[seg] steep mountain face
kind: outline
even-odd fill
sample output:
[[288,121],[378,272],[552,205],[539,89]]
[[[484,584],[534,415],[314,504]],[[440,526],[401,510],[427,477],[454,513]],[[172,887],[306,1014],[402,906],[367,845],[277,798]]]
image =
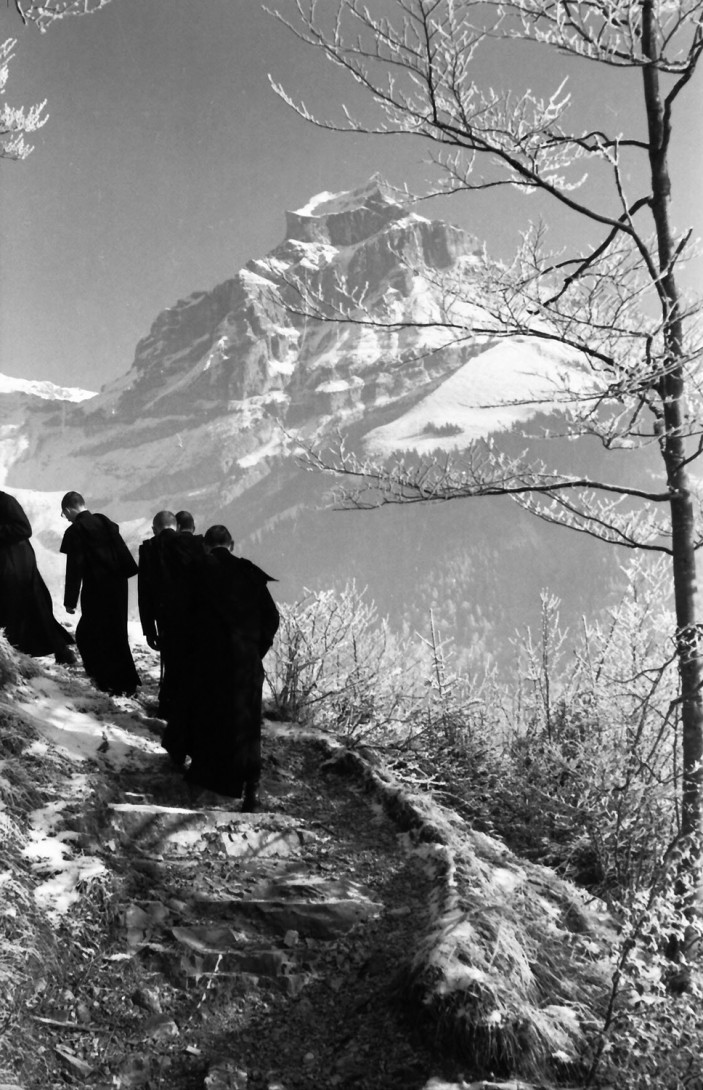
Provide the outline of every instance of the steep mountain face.
[[[265,258],[253,261],[213,291],[196,293],[160,314],[138,347],[130,371],[96,397],[62,413],[39,413],[29,431],[26,453],[12,467],[12,482],[35,487],[40,473],[44,487],[61,489],[69,478],[97,497],[158,504],[180,490],[238,491],[288,448],[285,431],[298,430],[309,436],[364,420],[365,429],[431,392],[443,380],[492,346],[484,338],[456,340],[455,332],[426,324],[440,319],[444,304],[439,277],[447,269],[460,267],[469,278],[480,244],[455,228],[408,211],[378,179],[354,194],[322,195],[297,212],[288,213],[286,239]],[[312,299],[322,299],[329,308],[363,296],[371,325],[316,321],[296,286],[303,282]],[[511,364],[498,377],[494,364],[483,369],[480,394],[472,400],[509,401],[519,368]],[[509,425],[521,415],[505,411],[502,419],[479,422],[479,432]],[[475,367],[462,384],[462,404],[480,370]],[[480,309],[467,298],[463,316],[470,324],[472,307]],[[387,435],[374,443],[385,449],[390,443]]]
[[[330,481],[302,471],[296,460],[296,437],[318,440],[341,429],[355,447],[384,455],[396,450],[459,450],[478,435],[509,431],[536,413],[526,402],[538,394],[547,413],[556,391],[554,371],[579,373],[579,361],[521,338],[508,341],[470,333],[475,317],[485,329],[478,272],[479,241],[455,228],[414,213],[377,177],[361,189],[347,194],[321,194],[287,217],[286,236],[279,246],[209,292],[197,292],[161,313],[138,345],[130,371],[92,398],[17,402],[14,432],[0,432],[0,456],[9,488],[56,493],[75,487],[99,508],[145,532],[154,510],[191,508],[202,525],[227,521],[244,549],[281,578],[280,597],[295,598],[305,586],[339,584],[354,576],[399,621],[416,625],[435,597],[470,602],[455,626],[465,641],[525,619],[513,606],[529,593],[535,602],[553,567],[542,535],[522,512],[491,505],[447,504],[447,513],[402,511],[353,514],[319,509]],[[438,324],[447,311],[441,275],[454,271],[468,287],[459,309],[469,334],[460,339]],[[318,304],[332,311],[362,297],[370,323],[323,321],[313,315]],[[523,552],[506,560],[517,532]],[[578,607],[579,594],[567,574],[567,591]],[[581,566],[589,546],[576,544]]]

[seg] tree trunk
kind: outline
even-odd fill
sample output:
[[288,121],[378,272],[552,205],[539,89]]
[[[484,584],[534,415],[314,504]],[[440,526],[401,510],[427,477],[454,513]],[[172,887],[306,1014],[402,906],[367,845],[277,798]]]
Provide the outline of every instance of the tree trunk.
[[[643,68],[652,188],[652,211],[657,236],[659,278],[657,285],[663,319],[666,372],[659,382],[663,411],[664,432],[661,446],[670,494],[673,576],[677,625],[676,646],[681,683],[682,749],[683,772],[681,830],[691,854],[684,860],[685,878],[693,878],[696,894],[700,887],[700,845],[703,738],[703,710],[701,652],[702,629],[696,618],[696,596],[697,592],[694,513],[686,466],[684,399],[685,395],[684,350],[679,295],[674,273],[675,250],[670,223],[670,181],[668,169],[669,121],[660,87],[654,11],[654,0],[642,0],[642,49],[651,62]],[[685,907],[696,914],[690,898],[690,883],[680,882],[680,892],[689,891]]]

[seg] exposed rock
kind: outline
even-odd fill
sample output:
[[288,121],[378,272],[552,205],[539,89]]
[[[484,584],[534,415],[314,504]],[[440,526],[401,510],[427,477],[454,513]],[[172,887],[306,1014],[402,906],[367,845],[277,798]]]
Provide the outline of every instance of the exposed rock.
[[221,912],[224,907],[235,917],[253,918],[271,927],[282,934],[298,934],[324,940],[332,939],[345,934],[358,924],[378,916],[383,910],[383,904],[364,900],[309,901],[294,901],[278,902],[266,900],[242,899],[219,902],[216,906]]
[[221,834],[221,842],[227,855],[240,859],[267,857],[287,857],[296,853],[303,844],[311,842],[315,837],[311,830],[269,827],[251,830],[247,828],[229,829]]
[[174,1020],[163,1014],[155,1014],[148,1019],[143,1028],[144,1034],[147,1038],[157,1041],[166,1040],[179,1035],[179,1030]]
[[223,1062],[215,1065],[210,1068],[204,1082],[205,1090],[247,1090],[248,1084],[248,1076],[246,1071],[229,1062]]
[[165,853],[186,854],[204,847],[212,833],[220,832],[219,843],[226,854],[240,858],[261,855],[290,855],[314,834],[309,831],[297,830],[293,821],[265,813],[241,815],[238,811],[220,810],[198,810],[141,803],[120,803],[111,805],[109,811],[112,828],[124,843],[131,843],[144,851]]
[[158,990],[154,988],[143,986],[136,989],[132,994],[132,1001],[138,1006],[153,1013],[159,1014],[162,1013],[161,1002]]
[[247,941],[247,935],[235,931],[229,927],[199,927],[195,928],[175,927],[170,930],[176,940],[199,953],[223,953],[229,950],[243,947]]

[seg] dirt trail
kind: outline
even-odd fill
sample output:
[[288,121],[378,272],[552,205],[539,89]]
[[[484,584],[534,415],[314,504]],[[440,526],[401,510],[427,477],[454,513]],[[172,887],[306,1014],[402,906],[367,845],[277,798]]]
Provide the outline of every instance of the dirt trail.
[[[46,970],[15,1029],[26,1053],[12,1074],[23,1090],[43,1090],[75,1084],[97,1090],[143,1087],[147,1090],[286,1090],[335,1087],[374,1090],[421,1090],[432,1076],[456,1077],[412,1020],[403,977],[427,906],[429,880],[421,856],[344,763],[331,759],[329,746],[292,726],[266,722],[264,732],[263,809],[257,814],[241,814],[240,804],[209,793],[194,796],[158,745],[158,726],[142,709],[155,694],[153,678],[137,702],[98,700],[77,671],[50,670],[52,690],[34,683],[35,722],[50,721],[49,699],[89,713],[101,727],[85,750],[79,770],[55,780],[62,807],[53,833],[70,846],[74,860],[95,861],[78,900],[57,921],[60,960]],[[60,729],[55,728],[51,744],[61,745]]]

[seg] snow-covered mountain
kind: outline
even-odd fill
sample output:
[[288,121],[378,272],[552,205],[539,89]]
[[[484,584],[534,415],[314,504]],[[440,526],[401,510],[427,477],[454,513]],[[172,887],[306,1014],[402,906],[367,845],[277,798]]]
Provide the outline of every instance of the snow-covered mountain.
[[[70,488],[84,492],[92,507],[128,523],[137,541],[158,508],[191,508],[201,526],[226,521],[244,549],[281,580],[280,596],[294,599],[305,586],[339,584],[354,576],[399,620],[414,624],[429,604],[465,603],[468,621],[459,628],[488,634],[498,619],[521,621],[529,600],[565,565],[544,548],[544,530],[515,508],[481,501],[430,509],[351,513],[319,509],[329,481],[304,471],[296,460],[296,438],[323,440],[339,429],[357,449],[385,455],[395,450],[459,450],[475,437],[509,430],[554,407],[565,372],[579,382],[580,361],[530,338],[502,340],[492,334],[482,300],[479,258],[483,242],[443,222],[419,215],[378,177],[359,190],[340,194],[322,193],[286,217],[286,237],[269,255],[252,261],[214,289],[197,292],[158,315],[124,376],[94,396],[80,391],[40,394],[46,383],[0,389],[2,422],[15,413],[0,433],[0,468],[8,488],[57,495]],[[332,311],[362,297],[371,323],[323,321],[313,315],[318,304]],[[460,274],[466,287],[460,301],[448,304],[441,280],[449,272]],[[450,305],[452,323],[464,323],[463,337],[441,326]],[[582,566],[584,544],[575,543],[574,554]],[[501,600],[498,583],[510,588]]]
[[45,403],[57,402],[64,417],[68,407],[96,396],[94,392],[75,388],[58,386],[48,381],[35,381],[16,378],[0,373],[0,482],[6,477],[10,467],[24,454],[29,442],[27,423],[45,407]]

